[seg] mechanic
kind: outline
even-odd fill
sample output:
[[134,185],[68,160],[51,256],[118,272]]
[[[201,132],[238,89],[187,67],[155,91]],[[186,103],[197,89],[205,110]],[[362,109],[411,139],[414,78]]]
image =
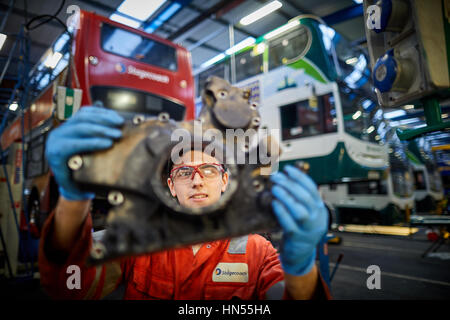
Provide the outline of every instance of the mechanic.
[[[59,299],[102,299],[122,288],[124,299],[211,299],[222,300],[235,298],[248,299],[331,299],[328,289],[315,264],[316,246],[326,231],[328,215],[314,183],[309,177],[296,168],[287,166],[284,173],[279,172],[270,176],[274,184],[272,191],[275,198],[272,203],[273,209],[283,229],[283,243],[280,255],[268,240],[259,235],[254,234],[242,237],[211,242],[116,260],[94,267],[87,267],[84,263],[92,248],[92,219],[89,211],[94,194],[79,191],[71,180],[67,162],[72,155],[103,150],[111,147],[122,135],[120,128],[125,121],[116,111],[91,106],[81,108],[74,116],[50,133],[46,145],[46,156],[59,188],[60,196],[56,207],[47,220],[43,228],[39,251],[39,266],[42,286],[51,297]],[[206,206],[218,200],[228,185],[228,174],[215,158],[196,150],[182,155],[181,162],[173,166],[167,182],[171,193],[183,206],[190,207]],[[69,266],[79,266],[81,282],[79,287],[68,286]]]

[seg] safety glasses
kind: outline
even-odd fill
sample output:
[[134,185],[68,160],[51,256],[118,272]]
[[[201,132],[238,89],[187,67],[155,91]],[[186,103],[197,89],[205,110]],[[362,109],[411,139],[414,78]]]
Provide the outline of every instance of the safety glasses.
[[173,168],[170,173],[170,178],[175,182],[187,182],[194,179],[195,174],[198,173],[202,179],[212,180],[215,179],[221,175],[225,171],[221,164],[215,163],[203,163],[195,166],[188,165],[184,165]]

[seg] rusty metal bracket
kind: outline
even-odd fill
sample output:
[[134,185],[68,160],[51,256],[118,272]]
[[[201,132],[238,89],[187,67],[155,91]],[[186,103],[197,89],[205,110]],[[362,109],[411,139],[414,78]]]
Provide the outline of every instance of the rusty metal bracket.
[[[243,235],[255,232],[271,230],[280,227],[271,209],[271,183],[268,175],[261,175],[262,164],[239,164],[234,142],[231,150],[225,139],[227,129],[259,129],[260,119],[256,105],[248,103],[249,93],[232,86],[226,81],[216,77],[207,80],[202,96],[203,108],[198,118],[192,121],[178,122],[169,119],[168,114],[162,113],[158,117],[148,118],[138,115],[127,121],[122,129],[123,138],[108,150],[96,153],[76,155],[68,161],[74,180],[81,189],[94,192],[106,198],[112,207],[108,214],[105,235],[96,245],[88,260],[89,264],[98,264],[109,260],[126,256],[143,254],[181,246]],[[172,152],[181,142],[173,140],[173,134],[182,128],[193,139],[187,142],[190,148],[205,150],[205,139],[200,145],[196,145],[195,138],[209,130],[215,130],[224,134],[222,140],[206,139],[207,144],[219,150],[217,159],[224,163],[231,178],[227,189],[218,202],[208,207],[191,209],[182,206],[172,197],[167,186],[168,163]],[[255,145],[244,143],[244,152],[247,158],[259,150],[264,142],[267,149],[271,146],[261,140]],[[278,147],[267,150],[271,156],[278,155],[280,151]],[[201,124],[201,133],[197,131]]]

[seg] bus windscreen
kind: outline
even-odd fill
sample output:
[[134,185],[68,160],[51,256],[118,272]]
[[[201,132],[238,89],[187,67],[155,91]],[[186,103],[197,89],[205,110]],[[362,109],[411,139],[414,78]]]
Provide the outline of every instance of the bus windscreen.
[[105,107],[121,112],[140,114],[155,116],[162,112],[167,112],[171,118],[177,121],[183,120],[185,112],[185,106],[178,103],[150,93],[125,88],[104,86],[93,86],[91,89],[92,101],[101,101]]
[[159,42],[150,39],[129,31],[104,23],[101,28],[101,43],[103,50],[121,56],[172,71],[177,71],[177,57],[175,48]]

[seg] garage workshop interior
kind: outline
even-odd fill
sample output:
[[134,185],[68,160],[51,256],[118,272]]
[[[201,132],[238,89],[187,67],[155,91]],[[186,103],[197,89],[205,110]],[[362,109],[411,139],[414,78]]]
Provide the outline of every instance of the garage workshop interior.
[[[450,100],[450,0],[226,0],[0,0],[0,297],[7,299],[48,300],[56,299],[275,300],[309,299],[332,300],[450,300]],[[257,313],[253,307],[239,311]],[[177,313],[190,311],[188,304]]]

